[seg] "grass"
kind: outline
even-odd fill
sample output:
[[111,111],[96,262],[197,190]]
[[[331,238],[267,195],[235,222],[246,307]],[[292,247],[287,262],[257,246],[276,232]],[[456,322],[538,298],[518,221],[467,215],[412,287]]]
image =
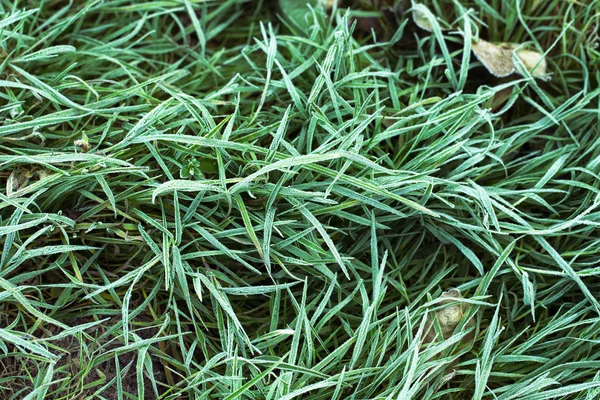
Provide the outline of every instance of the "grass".
[[[599,1],[433,0],[413,6],[428,18],[431,33],[416,26],[408,2],[349,1],[330,13],[317,6],[308,14],[289,11],[268,0],[160,0],[30,1],[0,0],[0,187],[0,325],[0,397],[4,399],[523,399],[595,399],[600,397],[600,262]],[[475,38],[512,43],[545,54],[552,80],[537,79],[515,58],[518,72],[506,78],[494,78],[469,51]]]

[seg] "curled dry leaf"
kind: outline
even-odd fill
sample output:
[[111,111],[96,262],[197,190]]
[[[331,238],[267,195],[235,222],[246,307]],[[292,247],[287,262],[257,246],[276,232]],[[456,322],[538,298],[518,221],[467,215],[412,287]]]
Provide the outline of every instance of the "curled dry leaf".
[[39,169],[26,170],[24,169],[19,169],[12,172],[9,177],[7,181],[6,189],[6,193],[8,197],[12,197],[16,192],[26,187],[31,179],[31,178],[36,177],[41,180],[49,175],[45,170]]
[[[491,74],[497,77],[505,77],[513,74],[516,70],[513,59],[513,55],[516,45],[513,45],[505,43],[495,44],[479,39],[477,42],[472,44],[472,50],[477,58]],[[540,78],[547,78],[547,63],[542,54],[529,50],[520,50],[515,53],[523,63],[532,76]]]
[[502,107],[508,100],[512,95],[513,89],[512,87],[508,87],[501,90],[495,93],[492,99],[491,108],[492,111],[496,111]]
[[80,149],[81,151],[86,152],[90,150],[90,146],[88,142],[86,140],[78,139],[79,140],[75,140],[74,144],[76,148]]
[[86,152],[90,150],[91,148],[89,144],[89,140],[86,134],[84,133],[83,132],[82,137],[83,138],[74,141],[74,144],[75,148],[81,150],[82,152]]
[[532,76],[540,78],[547,78],[547,62],[543,56],[543,55],[537,52],[529,50],[519,50],[516,54],[524,64],[527,70],[531,72]]
[[[440,299],[440,307],[435,313],[435,317],[429,317],[426,323],[424,340],[426,343],[430,343],[436,340],[438,335],[435,329],[434,324],[435,318],[437,318],[444,340],[450,338],[463,317],[466,310],[465,304],[456,301],[463,298],[459,291],[456,289],[452,289],[441,294]],[[474,320],[472,318],[466,325],[470,326],[474,324]],[[470,340],[469,335],[462,341]]]
[[30,177],[27,171],[21,170],[14,170],[10,175],[7,181],[6,189],[6,193],[9,198],[17,191],[22,188],[26,186],[29,181]]
[[491,74],[497,77],[505,77],[511,75],[515,70],[515,69],[512,59],[513,48],[511,46],[504,43],[498,45],[479,39],[477,42],[472,44],[472,50],[478,59]]

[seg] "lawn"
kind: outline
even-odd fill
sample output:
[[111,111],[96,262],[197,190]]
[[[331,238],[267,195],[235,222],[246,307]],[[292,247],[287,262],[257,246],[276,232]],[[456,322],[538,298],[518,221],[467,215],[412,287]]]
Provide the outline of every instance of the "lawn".
[[69,399],[415,400],[599,399],[600,395],[600,0],[357,0],[249,0],[0,0],[0,400]]

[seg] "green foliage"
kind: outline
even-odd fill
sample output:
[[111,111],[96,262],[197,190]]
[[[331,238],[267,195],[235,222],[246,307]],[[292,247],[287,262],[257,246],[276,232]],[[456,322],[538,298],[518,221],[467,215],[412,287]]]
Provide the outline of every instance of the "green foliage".
[[[0,398],[5,399],[436,399],[594,399],[599,394],[600,180],[598,1],[436,0],[415,4],[421,27],[415,24],[408,2],[347,1],[332,11],[318,5],[283,16],[280,3],[263,0],[158,0],[30,1],[0,0],[0,373]],[[536,71],[513,55],[515,73],[501,78],[492,76],[471,52],[477,38],[493,43],[512,43],[545,56],[550,81],[531,75]],[[450,310],[460,310],[458,323],[446,315]],[[461,296],[442,296],[455,288]]]

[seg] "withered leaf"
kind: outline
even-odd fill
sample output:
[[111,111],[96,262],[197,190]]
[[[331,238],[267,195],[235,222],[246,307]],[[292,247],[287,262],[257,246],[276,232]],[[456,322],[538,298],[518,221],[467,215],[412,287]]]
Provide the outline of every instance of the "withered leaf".
[[497,45],[480,39],[477,42],[472,44],[472,50],[478,59],[491,74],[497,77],[505,77],[511,75],[515,70],[512,58],[513,49],[511,45],[503,44]]
[[7,181],[6,190],[7,197],[11,197],[14,193],[23,188],[28,184],[29,180],[32,176],[29,171],[23,170],[14,170],[10,175]]
[[[495,44],[479,39],[477,42],[472,44],[472,50],[478,59],[491,74],[497,77],[506,77],[516,72],[517,70],[514,63],[513,54],[517,45],[504,43]],[[517,50],[516,55],[523,63],[527,70],[531,72],[532,76],[539,78],[547,79],[547,63],[542,54],[529,50]]]
[[[442,335],[444,340],[450,338],[463,317],[466,310],[465,303],[459,303],[456,301],[463,298],[460,292],[456,289],[452,289],[441,294],[439,303],[441,307],[434,313],[436,314],[429,317],[426,323],[424,340],[426,343],[430,343],[436,340],[437,336],[434,325],[435,317],[440,325]],[[470,326],[475,323],[472,318],[467,324]]]
[[531,75],[538,78],[548,79],[547,70],[547,62],[543,55],[535,51],[527,50],[519,50],[516,54],[523,63],[528,71],[530,71]]
[[85,152],[89,151],[91,147],[90,146],[87,140],[86,140],[79,139],[74,141],[74,146],[84,152]]
[[25,188],[33,177],[37,177],[39,179],[45,179],[48,175],[47,171],[40,169],[36,167],[36,168],[29,170],[25,169],[21,169],[15,170],[11,173],[7,181],[6,189],[6,193],[8,197],[12,197],[18,191]]

